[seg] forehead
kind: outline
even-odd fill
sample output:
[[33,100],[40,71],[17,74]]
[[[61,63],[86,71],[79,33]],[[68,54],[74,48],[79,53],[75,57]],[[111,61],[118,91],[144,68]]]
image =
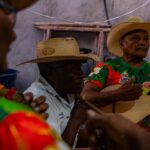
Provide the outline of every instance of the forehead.
[[134,30],[126,33],[126,34],[121,37],[121,39],[123,39],[127,37],[137,35],[141,35],[148,36],[148,32],[147,31],[142,29],[137,29],[139,30]]
[[86,61],[84,60],[85,61],[81,60],[62,60],[64,61],[59,61],[52,63],[56,66],[65,66],[63,67],[70,66],[82,66],[80,65]]

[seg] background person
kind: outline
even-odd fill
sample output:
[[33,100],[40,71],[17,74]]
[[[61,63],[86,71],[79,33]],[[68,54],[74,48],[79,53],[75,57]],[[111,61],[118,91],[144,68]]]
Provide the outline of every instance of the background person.
[[[113,27],[108,36],[107,44],[109,51],[118,56],[117,58],[109,61],[105,63],[100,63],[95,67],[93,72],[89,75],[88,80],[85,85],[82,91],[81,95],[83,99],[101,105],[108,104],[122,100],[121,101],[135,100],[139,98],[142,94],[142,83],[147,82],[145,81],[150,81],[150,63],[143,59],[147,56],[149,45],[150,23],[145,22],[140,18],[136,17],[132,17],[127,21],[119,24]],[[117,84],[121,84],[120,88],[112,90],[108,92],[99,92],[104,88],[110,85],[115,85]]]

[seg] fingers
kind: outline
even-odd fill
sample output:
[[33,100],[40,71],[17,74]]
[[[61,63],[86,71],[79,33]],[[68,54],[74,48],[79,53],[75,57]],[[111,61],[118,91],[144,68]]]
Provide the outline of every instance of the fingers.
[[42,118],[45,120],[47,120],[49,116],[49,114],[47,113],[41,113]]
[[118,90],[118,100],[135,100],[139,98],[142,94],[143,90],[142,89],[142,85],[140,84],[128,84],[124,83],[127,85],[122,85]]
[[48,108],[49,106],[46,102],[45,104],[46,98],[43,96],[41,96],[35,99],[33,99],[33,94],[31,92],[27,92],[29,93],[24,94],[24,102],[23,103],[28,106],[32,108],[33,110],[34,111],[40,114],[45,119],[47,119],[49,115],[46,113],[45,112]]
[[30,92],[26,93],[24,95],[24,101],[25,99],[24,103],[30,103],[33,99],[33,94]]
[[45,102],[46,98],[43,96],[41,96],[37,98],[33,101],[35,101],[37,105],[39,105]]
[[125,85],[133,84],[135,81],[135,77],[132,77],[122,85],[126,86]]
[[27,104],[29,106],[35,111],[39,113],[41,113],[47,110],[48,108],[49,107],[47,103],[45,103],[46,99],[44,96],[41,96],[37,98],[34,100],[33,99],[33,94],[29,92],[30,93],[26,93],[24,96],[25,100],[25,104]]
[[33,107],[33,110],[39,113],[45,112],[48,108],[50,106],[46,103],[44,103],[38,106]]

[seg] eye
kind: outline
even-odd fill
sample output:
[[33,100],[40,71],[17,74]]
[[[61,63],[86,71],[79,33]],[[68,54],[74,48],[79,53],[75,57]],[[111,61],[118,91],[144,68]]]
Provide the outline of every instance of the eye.
[[144,39],[144,41],[149,41],[149,37],[147,36],[145,36]]
[[133,36],[129,39],[133,42],[138,42],[140,40],[140,36],[136,35]]

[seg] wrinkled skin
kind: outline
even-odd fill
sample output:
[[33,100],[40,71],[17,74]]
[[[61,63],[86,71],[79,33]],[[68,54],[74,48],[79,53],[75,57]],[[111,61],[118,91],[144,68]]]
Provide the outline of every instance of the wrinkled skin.
[[141,65],[142,65],[143,61],[143,59],[147,56],[150,44],[149,37],[147,32],[143,30],[135,30],[133,31],[132,31],[126,35],[125,35],[121,38],[120,43],[121,48],[123,51],[123,56],[126,62],[133,66],[137,67]]

